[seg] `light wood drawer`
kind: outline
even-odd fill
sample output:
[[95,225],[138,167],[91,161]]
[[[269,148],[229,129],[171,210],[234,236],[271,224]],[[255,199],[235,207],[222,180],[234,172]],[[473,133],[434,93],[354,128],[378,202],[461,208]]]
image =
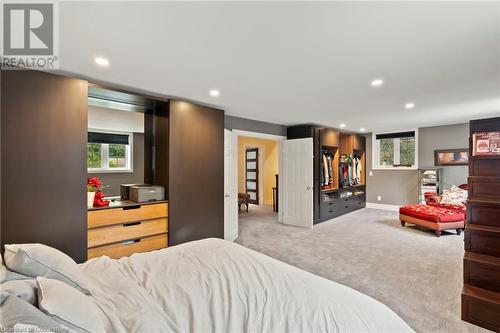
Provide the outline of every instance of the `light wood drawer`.
[[134,222],[123,224],[109,226],[100,228],[96,228],[88,230],[88,247],[90,248],[107,244],[115,243],[127,240],[137,239],[158,234],[165,233],[168,231],[168,222],[166,218],[162,218],[143,222]]
[[165,217],[168,217],[168,203],[161,203],[159,204],[152,204],[122,208],[117,208],[98,210],[88,212],[88,229],[116,224],[120,224],[128,222],[140,221]]
[[114,244],[88,249],[88,259],[99,257],[105,255],[115,259],[131,255],[138,252],[147,252],[160,249],[167,247],[167,234],[160,235],[144,238],[126,243],[120,243]]

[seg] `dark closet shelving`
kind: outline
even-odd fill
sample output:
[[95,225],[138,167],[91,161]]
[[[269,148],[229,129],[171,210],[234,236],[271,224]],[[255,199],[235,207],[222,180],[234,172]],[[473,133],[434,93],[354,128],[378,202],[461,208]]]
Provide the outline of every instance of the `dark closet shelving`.
[[[366,207],[366,189],[365,182],[366,178],[365,173],[366,166],[365,159],[365,138],[359,135],[341,132],[336,129],[307,124],[303,125],[292,126],[287,129],[287,139],[313,138],[314,164],[313,174],[314,194],[314,204],[313,208],[314,224],[328,220],[362,208]],[[339,162],[341,154],[356,154],[360,156],[360,161],[362,168],[360,184],[341,187],[339,183]],[[333,182],[331,187],[323,187],[321,180],[322,154],[325,150],[329,152],[333,155],[332,164]],[[349,191],[351,195],[345,196]]]

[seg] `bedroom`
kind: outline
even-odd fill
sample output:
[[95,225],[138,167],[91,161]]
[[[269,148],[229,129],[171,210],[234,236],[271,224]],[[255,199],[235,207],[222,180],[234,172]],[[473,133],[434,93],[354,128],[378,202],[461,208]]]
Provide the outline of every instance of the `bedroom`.
[[[93,331],[212,331],[469,332],[498,331],[500,326],[499,243],[500,160],[498,154],[500,103],[500,2],[90,2],[64,1],[39,4],[3,1],[1,96],[1,328]],[[238,193],[249,190],[238,186],[238,135],[245,133],[278,140],[277,212],[238,220]],[[93,313],[92,321],[80,314]]]

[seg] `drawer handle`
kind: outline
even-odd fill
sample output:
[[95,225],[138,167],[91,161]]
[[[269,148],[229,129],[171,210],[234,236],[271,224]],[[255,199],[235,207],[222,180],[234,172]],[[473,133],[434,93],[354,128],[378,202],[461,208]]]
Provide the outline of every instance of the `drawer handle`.
[[347,198],[343,200],[348,201],[350,200]]
[[122,244],[125,245],[129,245],[137,243],[141,241],[141,239],[135,239],[137,240],[133,240],[123,241]]
[[138,206],[134,206],[124,207],[121,209],[126,210],[140,209],[141,207],[141,205],[136,205]]
[[333,202],[330,202],[329,205],[333,205]]
[[345,206],[346,209],[350,207],[349,206]]
[[123,226],[126,227],[137,225],[139,225],[143,222],[131,222],[129,223],[124,223]]
[[333,210],[329,210],[329,213],[333,213]]

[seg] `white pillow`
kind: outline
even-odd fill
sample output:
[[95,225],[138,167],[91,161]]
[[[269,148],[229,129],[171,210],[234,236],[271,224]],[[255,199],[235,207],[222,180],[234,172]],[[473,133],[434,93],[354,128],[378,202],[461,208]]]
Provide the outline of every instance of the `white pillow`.
[[39,309],[53,319],[71,330],[79,332],[87,332],[98,333],[105,332],[109,325],[105,315],[99,307],[91,298],[66,284],[58,280],[44,278],[39,276],[37,279],[38,289],[38,301]]
[[80,268],[73,259],[60,251],[42,244],[14,244],[12,245],[5,245],[5,249],[4,258],[6,266],[10,269],[16,272],[33,277],[42,276],[59,280],[66,283],[71,286],[76,288],[86,294],[90,294],[87,286],[88,284]]
[[5,293],[12,296],[18,297],[23,299],[29,303],[35,305],[37,299],[36,294],[37,296],[37,284],[35,279],[31,279],[27,280],[17,280],[7,281],[0,284],[0,292]]

